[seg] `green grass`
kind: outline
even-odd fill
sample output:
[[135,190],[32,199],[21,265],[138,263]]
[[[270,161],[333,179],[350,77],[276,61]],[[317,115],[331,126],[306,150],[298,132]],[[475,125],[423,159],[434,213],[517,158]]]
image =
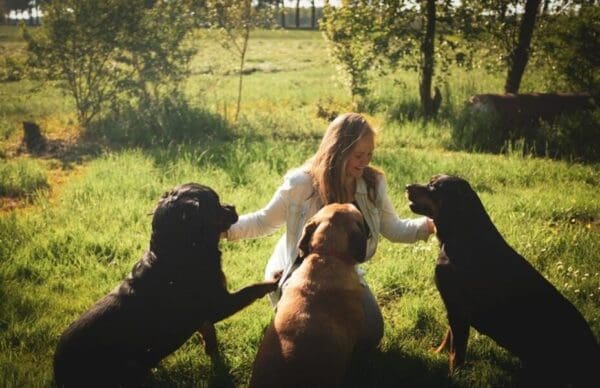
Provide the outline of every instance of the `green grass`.
[[13,197],[22,196],[48,187],[48,183],[47,172],[40,162],[28,159],[21,158],[19,159],[13,159],[0,165],[0,196]]
[[[201,130],[182,139],[170,139],[168,133],[159,141],[143,141],[144,127],[137,136],[119,137],[119,130],[136,131],[132,122],[106,121],[95,135],[106,135],[102,153],[84,158],[76,175],[63,171],[68,176],[52,196],[36,195],[27,208],[0,213],[0,387],[52,386],[52,356],[58,337],[67,325],[94,302],[113,288],[127,273],[149,245],[151,212],[161,194],[177,184],[193,181],[214,187],[224,202],[235,204],[239,213],[256,210],[268,202],[286,170],[300,164],[316,150],[327,122],[316,114],[318,105],[341,111],[350,107],[350,100],[336,78],[336,68],[329,61],[319,32],[257,32],[252,39],[247,64],[258,69],[245,78],[241,121],[231,124],[237,77],[228,71],[228,54],[207,38],[197,40],[204,48],[196,59],[185,91],[190,103],[183,115],[170,119],[175,132],[178,125],[191,133],[194,121]],[[412,217],[404,195],[405,184],[425,181],[437,173],[459,174],[472,182],[501,234],[581,310],[598,339],[600,335],[600,221],[600,167],[521,156],[517,151],[506,155],[474,154],[449,150],[451,125],[446,120],[426,125],[416,122],[391,120],[394,103],[416,100],[418,93],[412,76],[400,73],[393,77],[406,80],[407,88],[401,88],[386,80],[377,80],[374,86],[379,94],[379,110],[368,118],[380,129],[373,163],[385,169],[392,201],[402,217]],[[368,281],[382,307],[386,332],[380,350],[357,359],[350,374],[351,387],[462,387],[511,386],[519,383],[519,361],[485,337],[472,330],[465,369],[451,377],[447,377],[447,355],[436,355],[430,350],[439,343],[447,327],[444,309],[432,279],[438,249],[435,239],[414,244],[393,244],[383,240],[374,259],[364,265]],[[161,363],[154,373],[154,386],[246,386],[262,332],[273,314],[266,300],[262,300],[216,325],[223,362],[214,366],[195,337]],[[26,100],[10,100],[7,93],[29,85],[25,81],[0,84],[0,118],[16,124],[29,115],[57,128],[68,125],[70,104],[49,84]],[[238,242],[222,241],[223,265],[231,290],[262,279],[263,269],[281,232],[265,238]],[[469,74],[457,72],[449,84],[451,106],[459,106],[467,95],[491,90],[484,85],[501,85],[497,78],[478,72]],[[68,167],[63,163],[45,163],[2,156],[0,170],[29,162],[32,170],[17,176],[46,176]],[[24,181],[12,185],[26,192],[38,190]],[[11,142],[0,142],[6,156]]]

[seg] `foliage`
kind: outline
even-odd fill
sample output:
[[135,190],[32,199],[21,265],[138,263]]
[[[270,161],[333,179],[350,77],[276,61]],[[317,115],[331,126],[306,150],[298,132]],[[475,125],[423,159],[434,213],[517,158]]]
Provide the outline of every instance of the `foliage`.
[[488,110],[481,110],[481,111],[465,108],[457,119],[452,131],[452,139],[455,146],[461,149],[478,152],[488,152],[499,153],[506,150],[509,139],[508,129],[502,123],[502,119],[496,112]]
[[[24,76],[27,70],[26,61],[22,58],[18,56],[7,55],[0,58],[0,82],[12,82],[21,80]],[[0,50],[0,54],[1,52],[4,50]]]
[[551,157],[558,157],[569,160],[588,162],[600,162],[600,151],[598,148],[598,139],[600,139],[600,108],[593,111],[586,111],[571,115],[562,116],[556,123],[544,123],[541,128],[539,134],[534,142],[536,152],[543,155],[547,155]]
[[466,0],[462,2],[460,13],[465,38],[478,47],[479,51],[479,62],[490,71],[504,71],[509,66],[510,54],[518,43],[518,38],[521,12],[527,0]]
[[[241,215],[266,205],[287,170],[305,161],[317,148],[328,121],[316,117],[316,106],[324,101],[342,112],[351,104],[346,92],[332,84],[337,71],[328,58],[326,45],[318,32],[306,31],[253,31],[247,61],[258,70],[245,80],[244,100],[248,110],[233,127],[222,119],[222,101],[237,95],[237,79],[224,74],[229,70],[226,52],[212,35],[195,41],[200,49],[191,66],[184,102],[164,102],[158,113],[165,127],[200,133],[170,140],[171,132],[150,142],[137,114],[151,115],[153,110],[126,112],[96,121],[90,128],[102,124],[97,135],[111,137],[116,143],[103,144],[102,155],[90,155],[76,167],[50,156],[44,166],[51,188],[46,195],[35,196],[27,208],[0,212],[0,387],[52,387],[52,356],[60,333],[93,302],[113,289],[147,248],[150,235],[150,214],[161,194],[176,184],[193,181],[214,187],[223,202],[234,204]],[[384,112],[368,116],[369,122],[379,129],[373,163],[385,170],[391,201],[402,218],[412,218],[404,193],[406,183],[427,181],[432,174],[443,173],[459,174],[468,179],[480,195],[489,214],[509,244],[515,247],[581,311],[598,339],[600,334],[600,221],[599,166],[523,156],[515,152],[502,155],[479,154],[447,149],[451,128],[445,120],[426,123],[388,120]],[[426,242],[395,245],[382,238],[376,256],[364,265],[367,280],[382,309],[386,329],[381,347],[352,364],[347,387],[509,387],[523,385],[519,361],[477,330],[471,330],[466,366],[458,373],[448,376],[448,354],[435,354],[430,350],[439,343],[447,327],[446,313],[432,278],[439,247],[435,237]],[[274,311],[265,299],[216,324],[221,358],[215,362],[205,355],[196,335],[153,370],[149,387],[195,386],[200,387],[247,386],[256,351]],[[41,125],[58,121],[57,128],[67,127],[68,100],[57,93],[52,83],[45,83],[39,94],[22,96],[21,90],[31,88],[30,80],[0,84],[0,120],[21,121],[23,116],[39,117]],[[261,239],[219,243],[230,291],[262,279],[265,264],[283,230]],[[471,94],[502,88],[502,75],[476,70],[455,69],[447,87],[453,92],[445,101],[457,110]],[[418,96],[418,80],[414,72],[399,71],[371,81],[383,111],[403,94]],[[400,79],[407,86],[399,93],[393,79]],[[232,136],[208,138],[212,130]],[[214,76],[222,81],[210,90]],[[49,132],[48,137],[65,138],[58,133]],[[118,138],[122,133],[131,134],[131,138]],[[56,174],[64,174],[57,183]]]
[[498,153],[505,152],[519,148],[522,153],[581,162],[594,163],[600,162],[600,153],[597,148],[597,141],[600,137],[600,109],[561,115],[558,119],[552,122],[535,123],[527,126],[515,126],[509,123],[505,117],[500,117],[495,111],[485,110],[478,110],[468,107],[463,110],[453,126],[452,141],[457,148],[466,150]]
[[114,147],[140,147],[145,148],[174,143],[183,143],[201,141],[207,144],[217,140],[222,141],[231,137],[230,129],[225,121],[219,116],[213,114],[200,107],[193,107],[180,92],[157,100],[144,100],[134,107],[128,107],[117,110],[112,110],[88,127],[87,134],[90,140],[101,141]]
[[220,41],[223,47],[233,52],[239,59],[238,75],[239,79],[238,84],[238,91],[235,116],[235,121],[238,120],[241,104],[243,85],[244,68],[250,35],[251,30],[259,26],[269,26],[273,16],[270,12],[270,8],[262,7],[254,7],[251,0],[235,1],[237,0],[208,0],[204,2],[205,12],[202,16],[205,22],[211,27],[219,31]]
[[65,81],[64,88],[74,99],[80,123],[85,126],[109,104],[117,105],[120,97],[135,96],[141,98],[156,97],[164,86],[172,90],[185,74],[185,66],[193,52],[182,47],[183,40],[192,25],[187,2],[157,2],[153,5],[143,0],[77,1],[73,0],[61,1],[55,0],[44,6],[44,24],[39,30],[25,30],[25,37],[33,64],[46,70],[50,78],[59,78]]
[[[435,19],[428,18],[425,2],[413,0],[391,1],[384,0],[379,2],[361,1],[350,1],[342,2],[342,7],[325,7],[321,27],[330,44],[330,50],[334,58],[348,77],[349,88],[352,96],[366,97],[369,91],[369,70],[377,69],[382,74],[399,68],[418,73],[421,81],[421,88],[429,88],[434,74],[434,62],[437,62],[437,83],[441,84],[448,75],[451,64],[455,63],[460,66],[469,65],[471,53],[465,48],[461,48],[456,37],[449,36],[457,26],[454,22],[454,11],[451,1],[435,2]],[[431,111],[430,90],[426,90],[421,96],[421,114],[427,116]],[[427,38],[426,30],[432,21],[437,25],[434,32],[437,45],[432,41],[427,43],[434,46],[430,53],[425,42]]]
[[593,94],[596,100],[600,100],[600,5],[593,6],[583,6],[579,12],[569,12],[565,14],[547,15],[540,26],[540,32],[537,36],[536,47],[539,52],[536,65],[544,69],[545,78],[547,83],[557,90],[572,91],[587,91]]
[[357,97],[365,97],[369,90],[368,86],[369,80],[368,72],[374,67],[376,58],[375,39],[378,29],[376,25],[378,6],[365,0],[347,0],[342,2],[341,7],[336,7],[326,4],[324,8],[324,14],[320,24],[323,33],[328,42],[331,55],[340,67],[342,74],[347,76],[346,84],[355,103]]

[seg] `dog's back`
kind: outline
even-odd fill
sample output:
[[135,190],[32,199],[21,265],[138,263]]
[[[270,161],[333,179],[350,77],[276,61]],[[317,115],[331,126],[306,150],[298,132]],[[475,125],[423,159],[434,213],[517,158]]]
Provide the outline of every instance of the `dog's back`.
[[[596,368],[600,367],[600,349],[591,330],[581,313],[543,276],[525,259],[504,241],[498,233],[497,240],[504,242],[494,247],[486,246],[476,243],[479,253],[474,259],[478,261],[474,266],[479,268],[476,272],[465,276],[464,292],[474,303],[472,307],[472,326],[480,332],[487,335],[519,358],[532,376],[548,375],[556,383],[564,384],[568,382],[583,383],[598,379]],[[474,285],[470,288],[469,282],[486,285],[480,290]],[[457,272],[463,271],[460,265],[454,265]],[[480,279],[469,279],[473,274]]]
[[464,363],[470,325],[486,335],[520,358],[526,368],[526,377],[537,384],[565,385],[570,383],[583,386],[590,381],[598,381],[596,369],[600,366],[600,349],[592,332],[582,315],[559,291],[505,241],[491,220],[476,193],[463,178],[440,175],[432,178],[428,185],[413,184],[407,187],[410,206],[414,212],[434,218],[441,250],[435,272],[435,281],[447,311],[450,328],[438,351],[450,345],[450,370]]
[[305,258],[302,264],[292,275],[286,285],[277,309],[275,319],[267,329],[254,365],[251,387],[335,387],[340,385],[343,380],[346,366],[357,342],[365,329],[364,312],[361,300],[362,288],[354,266],[334,258],[327,258],[315,253]]
[[[128,277],[110,293],[98,301],[67,328],[61,336],[56,349],[54,360],[55,379],[58,387],[89,386],[139,385],[145,377],[148,370],[156,365],[162,358],[182,345],[198,328],[197,315],[193,310],[203,306],[199,301],[205,288],[202,277],[206,277],[198,268],[195,276],[186,281],[173,281],[173,277],[157,266],[152,252],[147,252],[136,264]],[[180,317],[176,324],[171,320],[176,317]],[[163,287],[171,282],[171,287]]]
[[305,387],[325,387],[330,388],[340,386],[345,375],[347,366],[355,347],[367,331],[362,296],[364,291],[355,268],[356,263],[364,261],[366,253],[366,234],[364,219],[356,207],[349,204],[331,204],[324,207],[311,218],[305,227],[299,246],[302,262],[285,283],[273,323],[268,327],[255,360],[250,386],[254,388]]

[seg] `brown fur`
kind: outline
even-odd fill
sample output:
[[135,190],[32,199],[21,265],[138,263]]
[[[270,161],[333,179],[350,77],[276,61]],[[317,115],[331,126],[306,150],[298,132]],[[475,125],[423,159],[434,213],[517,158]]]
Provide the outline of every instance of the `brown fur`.
[[294,271],[284,288],[274,320],[267,329],[255,360],[250,388],[303,387],[337,387],[342,383],[348,363],[354,349],[365,330],[365,319],[361,296],[363,291],[354,265],[364,260],[366,252],[366,236],[363,217],[354,206],[347,204],[330,204],[319,211],[307,224],[299,246],[303,260],[298,269]]

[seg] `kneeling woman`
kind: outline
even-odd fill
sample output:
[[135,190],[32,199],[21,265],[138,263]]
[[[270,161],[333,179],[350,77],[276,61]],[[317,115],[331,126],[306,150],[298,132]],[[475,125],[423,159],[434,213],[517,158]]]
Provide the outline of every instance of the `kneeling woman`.
[[[358,207],[365,219],[369,233],[367,247],[367,260],[374,255],[380,235],[393,242],[411,243],[420,240],[426,240],[434,230],[433,222],[427,218],[404,220],[399,218],[388,196],[383,172],[369,165],[372,158],[375,145],[375,132],[362,115],[355,113],[346,113],[333,120],[326,131],[316,154],[300,167],[289,171],[269,203],[261,210],[241,216],[226,234],[227,239],[234,240],[269,235],[285,224],[286,231],[277,244],[265,270],[265,277],[271,279],[276,272],[283,271],[282,282],[286,279],[298,254],[298,244],[306,221],[324,205],[332,203],[352,203]],[[383,335],[383,319],[378,305],[363,276],[364,272],[357,267],[364,290],[363,300],[368,326],[368,336],[363,340],[366,346],[377,347]],[[272,305],[276,306],[280,293],[271,293],[270,297]]]

